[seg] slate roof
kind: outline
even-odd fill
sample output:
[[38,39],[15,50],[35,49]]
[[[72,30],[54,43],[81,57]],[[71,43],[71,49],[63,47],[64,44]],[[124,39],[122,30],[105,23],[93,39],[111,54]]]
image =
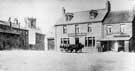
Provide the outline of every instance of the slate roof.
[[69,24],[78,23],[83,23],[87,22],[85,23],[90,22],[98,22],[103,20],[107,12],[108,11],[104,8],[105,9],[96,9],[96,10],[98,14],[94,19],[92,19],[90,18],[90,14],[89,14],[91,10],[86,11],[74,12],[73,15],[73,19],[72,17],[71,21],[66,21],[64,16],[59,19],[56,24],[57,25]]
[[[7,21],[0,20],[0,25],[10,26],[10,23]],[[26,30],[28,29],[24,29],[26,28],[20,26],[13,23],[12,22],[12,27],[15,28]]]
[[134,21],[133,20],[133,12],[129,11],[112,11],[114,12],[110,12],[107,16],[103,22],[103,24],[109,24],[122,23],[126,23]]

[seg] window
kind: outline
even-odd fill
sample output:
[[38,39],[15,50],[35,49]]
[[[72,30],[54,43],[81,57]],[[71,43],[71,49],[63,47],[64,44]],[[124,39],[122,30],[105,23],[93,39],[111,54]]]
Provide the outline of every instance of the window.
[[67,33],[67,26],[63,26],[63,32],[64,34]]
[[88,24],[88,32],[92,32],[92,28],[90,24]]
[[120,27],[120,31],[121,33],[125,33],[125,27],[126,25],[125,24],[121,24]]
[[85,46],[92,47],[90,46],[95,46],[95,37],[85,37]]
[[108,26],[107,27],[107,34],[111,34],[112,32],[112,26],[110,25]]
[[71,21],[74,16],[74,14],[72,13],[67,13],[66,16],[66,21]]
[[92,10],[88,13],[90,14],[90,19],[93,19],[97,17],[98,13],[98,11],[96,10]]
[[79,33],[79,25],[75,25],[75,32],[78,33]]
[[69,44],[69,38],[61,38],[61,44]]

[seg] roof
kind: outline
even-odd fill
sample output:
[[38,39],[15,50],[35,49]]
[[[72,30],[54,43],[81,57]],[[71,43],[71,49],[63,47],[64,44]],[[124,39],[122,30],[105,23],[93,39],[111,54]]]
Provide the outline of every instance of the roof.
[[112,11],[114,12],[110,12],[107,16],[103,22],[104,24],[108,24],[121,23],[126,23],[134,21],[133,20],[133,13],[130,11]]
[[[15,28],[26,30],[28,30],[23,27],[19,26],[19,23],[18,25],[14,23],[12,23],[12,27]],[[0,25],[10,26],[10,23],[8,21],[4,21],[0,20]]]
[[92,10],[85,11],[75,12],[73,13],[73,17],[70,21],[66,21],[64,16],[59,19],[56,24],[57,25],[69,24],[78,23],[92,22],[98,22],[103,20],[107,12],[107,10],[105,9],[96,9],[97,13],[98,13],[96,17],[93,19],[90,18],[90,13]]

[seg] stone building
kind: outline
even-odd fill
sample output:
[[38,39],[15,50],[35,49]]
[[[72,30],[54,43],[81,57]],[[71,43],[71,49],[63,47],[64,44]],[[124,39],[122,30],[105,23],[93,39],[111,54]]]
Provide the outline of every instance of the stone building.
[[134,24],[133,21],[134,21],[133,19],[134,15],[133,17],[133,12],[129,11],[113,11],[109,13],[103,22],[102,28],[103,30],[103,34],[102,39],[98,40],[100,41],[100,46],[104,47],[104,50],[103,51],[111,50],[118,51],[122,50],[125,51],[129,51],[130,48],[134,46],[131,46],[132,41],[130,40],[132,40],[133,32],[133,27],[134,29],[133,24]]
[[[35,24],[36,26],[35,22],[35,18],[33,22],[31,22],[33,21],[29,22],[29,27],[30,27],[30,24],[32,24],[31,28],[30,28],[26,27],[21,27],[20,24],[16,18],[14,22],[10,20],[12,19],[10,17],[8,21],[4,21],[0,20],[0,48],[1,50],[20,49],[24,49],[29,50],[27,49],[32,50],[30,49],[37,50],[44,50],[44,39],[45,35],[40,32],[39,33],[39,29],[32,29],[36,27]],[[33,45],[31,44],[32,42],[33,44]]]
[[74,12],[73,13],[67,12],[63,7],[63,15],[57,22],[55,26],[55,47],[59,52],[60,50],[60,46],[62,43],[67,44],[75,44],[79,42],[86,46],[83,48],[83,52],[96,51],[94,50],[105,51],[118,51],[122,50],[123,51],[135,51],[134,44],[135,44],[135,40],[134,36],[135,32],[135,25],[134,27],[135,21],[133,11],[111,11],[111,6],[110,1],[107,1],[106,3],[106,7],[102,9],[95,9],[86,11]]
[[45,44],[44,40],[45,38],[45,34],[42,33],[40,29],[35,25],[37,25],[36,22],[36,18],[25,18],[26,28],[29,32],[28,33],[29,37],[28,35],[29,39],[28,38],[29,43],[29,48],[33,50],[45,50]]
[[83,51],[88,52],[92,49],[92,50],[96,50],[96,45],[97,47],[96,41],[102,38],[102,25],[103,21],[106,16],[110,11],[110,3],[108,0],[106,3],[106,7],[102,9],[96,9],[85,11],[71,13],[67,12],[66,11],[63,7],[63,17],[58,20],[56,25],[55,26],[55,42],[57,43],[55,43],[57,50],[59,50],[60,44],[64,43],[65,44],[75,44],[79,42],[83,44],[84,46],[85,44],[85,49],[84,47]]
[[28,30],[24,29],[25,28],[20,28],[20,27],[19,23],[13,23],[6,21],[4,21],[0,20],[0,48],[1,50],[8,49],[27,49],[28,47]]

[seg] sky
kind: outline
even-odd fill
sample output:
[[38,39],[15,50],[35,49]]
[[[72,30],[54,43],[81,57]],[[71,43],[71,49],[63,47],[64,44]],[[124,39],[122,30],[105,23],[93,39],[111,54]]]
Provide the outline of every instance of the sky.
[[[23,19],[27,17],[32,17],[37,18],[37,25],[40,29],[41,27],[42,32],[46,34],[52,30],[54,25],[58,19],[62,16],[62,7],[66,7],[65,8],[67,12],[72,12],[83,11],[93,9],[105,8],[105,6],[106,0],[0,0],[0,20],[8,20],[9,17],[16,18],[18,18],[22,25],[22,26],[26,26],[25,25],[23,21],[24,21]],[[116,11],[117,10],[132,10],[135,5],[135,0],[110,0],[111,4],[112,10]]]

